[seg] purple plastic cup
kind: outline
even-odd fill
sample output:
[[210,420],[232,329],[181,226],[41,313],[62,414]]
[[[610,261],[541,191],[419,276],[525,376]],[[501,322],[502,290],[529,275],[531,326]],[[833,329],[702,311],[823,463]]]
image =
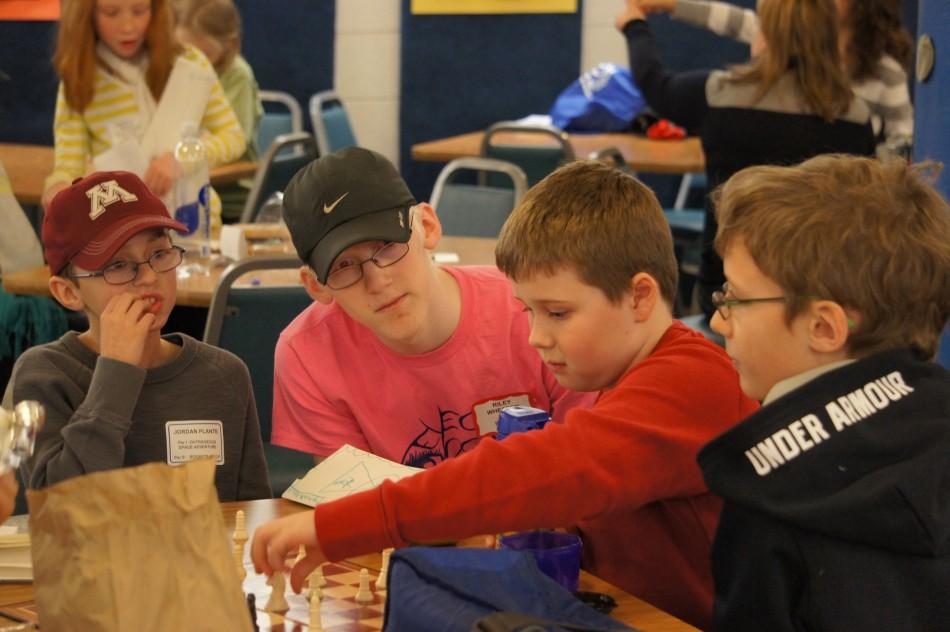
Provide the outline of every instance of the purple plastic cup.
[[531,553],[541,571],[572,593],[577,591],[578,587],[582,544],[580,538],[574,534],[551,531],[532,531],[503,536],[500,539],[500,548],[505,549],[525,551]]

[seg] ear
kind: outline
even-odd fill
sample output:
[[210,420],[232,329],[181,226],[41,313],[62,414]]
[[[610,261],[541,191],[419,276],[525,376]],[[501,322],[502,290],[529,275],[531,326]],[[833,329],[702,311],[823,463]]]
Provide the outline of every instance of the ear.
[[633,309],[636,322],[644,322],[652,316],[658,300],[660,300],[660,293],[658,283],[649,273],[639,272],[632,277],[627,295],[627,299]]
[[51,295],[62,305],[67,308],[74,311],[82,311],[85,305],[77,283],[73,280],[56,275],[50,277],[48,284]]
[[807,313],[809,342],[810,348],[814,351],[820,353],[839,353],[846,350],[848,336],[855,320],[843,307],[834,301],[826,300],[818,300],[811,304]]
[[329,290],[319,282],[314,271],[308,266],[305,265],[300,267],[299,274],[300,280],[308,295],[314,300],[323,304],[329,304],[334,300]]
[[435,210],[429,203],[421,203],[416,206],[416,212],[417,220],[415,230],[421,223],[424,240],[424,248],[427,250],[434,250],[442,236],[442,227]]

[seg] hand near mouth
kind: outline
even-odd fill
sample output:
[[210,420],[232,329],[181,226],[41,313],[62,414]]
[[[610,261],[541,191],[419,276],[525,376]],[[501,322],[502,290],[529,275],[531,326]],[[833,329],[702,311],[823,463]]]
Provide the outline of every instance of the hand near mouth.
[[149,294],[141,296],[126,292],[115,296],[108,302],[100,317],[100,355],[136,366],[142,366],[147,338],[156,318],[156,314],[161,306],[161,297],[155,294]]

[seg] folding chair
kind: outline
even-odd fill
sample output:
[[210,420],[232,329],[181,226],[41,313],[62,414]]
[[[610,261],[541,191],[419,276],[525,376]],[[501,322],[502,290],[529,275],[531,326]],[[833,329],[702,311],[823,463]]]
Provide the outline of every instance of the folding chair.
[[681,313],[688,312],[693,302],[693,290],[699,269],[705,223],[705,208],[687,208],[690,194],[698,190],[705,193],[706,183],[705,175],[701,173],[685,173],[682,178],[673,207],[663,210],[673,234],[680,274],[679,298],[681,305]]
[[[264,153],[279,135],[304,131],[302,109],[299,103],[291,94],[279,91],[261,90],[259,95],[265,110],[264,114],[259,122],[255,138],[258,154]],[[274,104],[280,109],[286,111],[275,111]]]
[[[272,193],[284,190],[291,179],[301,168],[316,158],[316,145],[313,137],[305,131],[280,135],[273,141],[259,161],[254,179],[242,212],[240,222],[245,223],[254,222],[262,206]],[[294,151],[283,151],[291,147]]]
[[344,105],[338,94],[332,90],[317,92],[311,98],[309,104],[309,111],[320,157],[345,147],[357,146],[357,141]]
[[[575,154],[567,133],[556,127],[549,125],[525,125],[512,121],[503,121],[491,125],[486,131],[482,141],[481,156],[503,160],[516,164],[524,171],[528,179],[528,185],[532,186],[563,164],[575,160]],[[530,136],[538,142],[529,144],[525,143],[510,144],[493,142],[497,134],[517,132],[521,137]],[[489,179],[492,184],[498,181]]]
[[266,270],[297,268],[303,264],[294,256],[250,258],[231,265],[222,275],[214,292],[208,315],[203,341],[230,351],[242,359],[249,368],[258,414],[272,489],[275,496],[279,496],[295,479],[303,476],[313,467],[314,461],[311,455],[270,444],[273,391],[274,353],[279,334],[301,311],[312,303],[303,286],[236,286],[234,282],[247,273]]
[[[448,163],[439,174],[432,192],[431,203],[436,209],[445,234],[466,236],[497,237],[504,222],[527,190],[527,178],[523,170],[516,165],[505,161],[483,158],[459,158]],[[457,182],[456,177],[467,172],[502,174],[511,180],[511,187],[503,188],[488,185]]]

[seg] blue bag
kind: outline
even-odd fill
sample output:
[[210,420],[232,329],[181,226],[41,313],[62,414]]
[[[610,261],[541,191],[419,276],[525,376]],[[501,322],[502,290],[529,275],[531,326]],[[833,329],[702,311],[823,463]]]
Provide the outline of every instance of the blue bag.
[[486,549],[413,547],[395,552],[390,559],[386,600],[384,630],[423,632],[469,632],[477,622],[500,612],[516,612],[540,619],[553,625],[540,629],[611,631],[632,629],[623,624],[582,604],[569,592],[541,572],[530,554],[519,551]]
[[561,93],[550,110],[553,125],[568,131],[610,132],[625,130],[647,104],[635,83],[631,71],[612,63],[602,63],[583,74]]

